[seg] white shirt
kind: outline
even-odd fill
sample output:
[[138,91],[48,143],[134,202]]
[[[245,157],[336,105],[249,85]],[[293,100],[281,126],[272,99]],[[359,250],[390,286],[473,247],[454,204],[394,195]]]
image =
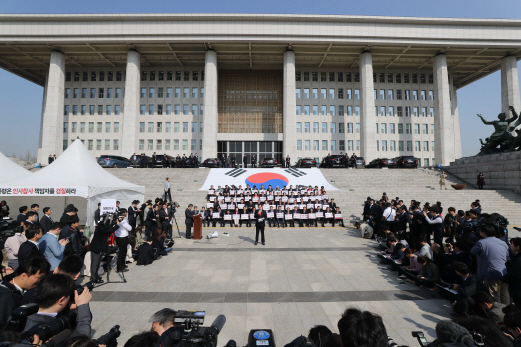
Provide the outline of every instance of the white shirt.
[[27,241],[31,242],[36,245],[36,246],[39,250],[39,246],[38,242],[32,241],[33,240],[29,240]]
[[387,207],[383,214],[383,218],[384,216],[386,220],[391,222],[394,221],[394,217],[395,213],[393,213],[393,209],[391,207]]
[[128,224],[126,220],[124,220],[120,222],[118,231],[117,229],[114,236],[119,237],[126,237],[130,234],[128,232],[132,230],[132,227]]

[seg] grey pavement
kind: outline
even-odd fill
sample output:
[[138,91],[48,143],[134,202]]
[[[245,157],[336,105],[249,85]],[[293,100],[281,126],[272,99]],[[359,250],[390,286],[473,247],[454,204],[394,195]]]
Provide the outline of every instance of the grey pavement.
[[[92,305],[94,337],[104,334],[115,324],[120,324],[122,333],[119,342],[123,344],[133,334],[150,329],[149,317],[157,310],[164,308],[206,311],[205,325],[210,325],[219,313],[226,315],[227,321],[219,337],[219,346],[224,346],[229,339],[235,339],[239,346],[245,346],[249,329],[258,328],[273,329],[277,346],[282,346],[301,334],[306,334],[313,325],[323,324],[338,333],[337,324],[342,312],[348,307],[354,306],[377,313],[383,317],[389,335],[399,344],[416,345],[416,340],[411,335],[412,330],[423,330],[431,341],[435,338],[434,327],[438,320],[450,317],[450,303],[433,291],[420,289],[413,284],[401,284],[395,272],[389,272],[376,260],[375,241],[362,239],[355,229],[319,227],[315,228],[266,228],[266,245],[253,246],[254,228],[216,228],[219,233],[218,239],[196,241],[176,238],[173,252],[148,266],[129,265],[129,272],[125,273],[128,283],[110,283],[94,289]],[[204,236],[215,229],[203,228]],[[120,280],[113,272],[111,280]],[[223,232],[229,232],[230,236],[223,236]]]

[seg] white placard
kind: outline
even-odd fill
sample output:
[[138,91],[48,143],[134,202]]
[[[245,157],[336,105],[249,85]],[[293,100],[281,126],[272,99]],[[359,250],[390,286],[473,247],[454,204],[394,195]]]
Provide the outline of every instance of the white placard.
[[214,202],[216,198],[215,196],[211,196],[210,198],[209,196],[209,201]]
[[293,215],[294,219],[300,219],[301,214],[299,213],[294,213]]
[[281,200],[281,197],[279,196],[275,196],[274,200],[277,201],[277,202]]
[[106,213],[115,213],[116,209],[116,199],[102,199],[101,201],[101,205],[100,214],[101,216]]
[[324,216],[323,212],[316,212],[315,214],[317,218],[323,218]]
[[293,215],[291,214],[285,214],[285,219],[288,220],[292,220],[293,219]]
[[214,212],[216,213],[212,213],[212,217],[215,219],[219,219],[220,217],[220,213],[218,212]]
[[236,206],[240,209],[243,209],[245,205],[246,204],[240,203]]
[[334,218],[337,219],[342,219],[342,214],[334,214]]
[[303,220],[307,220],[308,218],[308,214],[304,214],[304,213],[300,215],[300,219]]
[[243,200],[247,201],[251,201],[251,197],[249,196],[247,196],[243,198],[245,199]]
[[259,198],[257,197],[253,197],[252,199],[252,203],[253,201],[254,203],[259,201]]
[[239,220],[240,219],[240,215],[238,214],[233,214],[233,219],[235,220]]
[[266,201],[266,197],[264,196],[262,196],[258,199],[260,199],[260,202],[262,202]]
[[267,212],[267,218],[273,218],[274,216],[274,212]]
[[276,215],[278,219],[280,219],[284,218],[284,213],[277,212],[277,214]]
[[234,190],[230,190],[230,195],[234,195],[236,191]]
[[316,219],[316,214],[314,213],[309,213],[308,217],[310,218],[308,219]]
[[226,203],[231,202],[231,197],[225,197],[225,202],[228,202]]
[[327,204],[323,204],[322,207],[324,209],[326,209],[330,206]]
[[326,213],[325,214],[325,218],[333,218],[333,214],[328,212]]
[[267,199],[268,197],[268,200],[272,201],[274,198],[274,196],[272,195],[268,195]]
[[228,204],[228,209],[231,210],[235,210],[235,205],[233,203],[229,203],[231,204]]
[[270,208],[270,206],[268,205],[263,205],[262,208],[264,211],[268,211]]
[[250,215],[249,213],[250,219],[255,219],[255,214],[254,213],[250,213]]
[[213,207],[213,203],[208,203],[207,202],[206,207],[209,208]]
[[247,214],[242,214],[241,217],[242,220],[248,220],[249,219],[249,215]]
[[304,202],[305,202],[309,201],[309,197],[306,196],[302,198]]
[[218,201],[220,201],[224,200],[224,196],[218,196],[217,200],[218,198]]
[[212,190],[208,190],[208,195],[214,195],[214,192],[216,191]]
[[307,204],[306,205],[306,206],[309,210],[309,208],[313,208],[314,206],[314,204],[313,203],[309,203]]

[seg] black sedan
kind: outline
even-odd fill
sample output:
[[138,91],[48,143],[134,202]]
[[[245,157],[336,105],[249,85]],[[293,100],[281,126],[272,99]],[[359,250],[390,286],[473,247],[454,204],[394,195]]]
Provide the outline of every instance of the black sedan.
[[277,167],[278,165],[277,160],[273,158],[264,158],[261,163],[260,167],[271,168]]
[[295,167],[300,168],[309,168],[316,167],[316,162],[314,159],[310,158],[302,158],[298,160],[295,166]]
[[375,168],[392,167],[395,165],[393,159],[379,158],[380,159],[375,159],[368,164],[365,165],[365,168]]
[[396,167],[401,168],[417,168],[418,166],[418,160],[416,157],[412,156],[401,156],[393,159],[396,161]]
[[321,168],[338,167],[343,167],[344,164],[342,162],[342,156],[340,155],[333,155],[329,156],[329,162],[327,162],[328,157],[324,157],[319,167]]
[[204,160],[201,166],[203,167],[214,168],[220,168],[221,164],[221,162],[216,158],[208,158]]

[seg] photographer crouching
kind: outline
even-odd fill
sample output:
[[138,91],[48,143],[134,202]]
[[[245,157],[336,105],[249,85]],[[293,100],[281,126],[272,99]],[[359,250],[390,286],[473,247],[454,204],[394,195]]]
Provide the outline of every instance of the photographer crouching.
[[[90,244],[91,258],[91,281],[98,284],[105,283],[98,275],[98,271],[102,258],[101,260],[102,255],[106,255],[108,246],[107,242],[111,234],[117,231],[120,223],[119,219],[112,220],[105,215],[98,224],[95,229],[94,233],[93,238]],[[126,255],[126,248],[124,253]],[[128,237],[127,240],[128,243]]]

